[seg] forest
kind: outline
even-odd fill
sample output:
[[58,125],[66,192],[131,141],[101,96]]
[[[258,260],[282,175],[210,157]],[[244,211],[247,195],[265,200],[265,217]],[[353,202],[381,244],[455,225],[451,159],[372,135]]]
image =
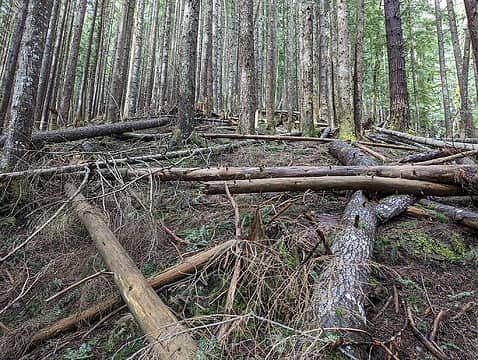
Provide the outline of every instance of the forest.
[[154,359],[360,359],[478,359],[478,0],[0,0],[0,329],[0,360]]

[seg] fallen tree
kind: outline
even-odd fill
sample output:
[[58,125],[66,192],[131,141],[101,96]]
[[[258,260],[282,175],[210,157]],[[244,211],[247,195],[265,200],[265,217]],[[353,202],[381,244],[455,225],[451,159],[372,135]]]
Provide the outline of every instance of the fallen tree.
[[[472,150],[470,151],[461,152],[456,154],[455,154],[426,161],[416,163],[416,165],[436,165],[454,161],[459,160],[463,160],[468,157],[474,155],[478,154],[478,150]],[[472,163],[466,162],[464,162],[465,164],[470,163],[468,164],[473,164],[473,162],[470,158],[471,162]]]
[[73,185],[67,182],[65,189],[69,196],[74,196],[72,204],[76,214],[88,231],[97,249],[109,270],[114,273],[114,279],[123,299],[152,346],[154,356],[160,359],[195,359],[198,348],[190,335],[185,332],[185,328],[179,323],[171,310],[164,304],[144,278],[139,270],[119,242],[106,223],[100,211],[88,203],[81,193],[76,194],[78,189]]
[[[461,195],[466,194],[464,190],[458,186],[450,184],[443,184],[424,181],[370,176],[325,176],[323,177],[259,179],[255,180],[240,180],[226,183],[230,191],[234,194],[274,192],[297,191],[304,191],[311,190],[315,191],[328,190],[364,190],[387,193],[398,194],[430,195],[441,196],[448,196]],[[208,195],[225,194],[225,189],[224,182],[211,182],[204,185],[203,192]]]
[[[116,295],[98,304],[93,305],[83,310],[57,321],[49,326],[42,329],[37,332],[31,337],[27,343],[26,351],[30,350],[35,345],[58,335],[64,332],[74,329],[82,324],[90,322],[95,320],[122,306],[124,302],[120,295]],[[152,277],[147,280],[149,284],[153,289],[157,289],[194,274],[213,259],[219,256],[228,250],[236,246],[239,241],[231,240],[204,251],[202,251],[185,259],[180,263],[164,271],[160,274]]]
[[444,148],[445,149],[433,150],[435,151],[417,153],[408,155],[397,160],[398,163],[413,163],[422,162],[439,158],[445,157],[456,153],[456,149]]
[[430,146],[444,148],[442,147],[457,148],[467,150],[478,150],[478,144],[474,144],[461,142],[449,142],[441,140],[430,138],[421,137],[409,134],[387,129],[381,128],[374,128],[378,131],[385,134],[395,136],[401,138],[421,144],[429,145]]
[[[44,143],[58,143],[90,138],[115,135],[127,132],[133,132],[139,130],[158,127],[171,123],[171,117],[159,117],[161,118],[134,121],[122,122],[111,124],[81,127],[39,132],[34,132],[32,135],[32,143],[36,145]],[[6,138],[5,136],[0,136],[0,146],[3,146]]]

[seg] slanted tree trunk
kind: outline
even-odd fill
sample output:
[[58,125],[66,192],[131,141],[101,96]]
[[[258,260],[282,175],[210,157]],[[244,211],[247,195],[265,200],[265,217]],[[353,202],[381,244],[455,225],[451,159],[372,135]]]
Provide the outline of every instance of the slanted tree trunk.
[[21,8],[19,12],[17,21],[11,42],[8,52],[6,70],[5,75],[1,84],[0,103],[0,134],[3,133],[3,129],[7,127],[7,116],[8,110],[12,96],[19,52],[28,12],[29,0],[24,0]]
[[387,47],[389,70],[390,111],[389,127],[401,131],[407,131],[410,126],[409,101],[409,96],[407,86],[406,70],[404,53],[403,49],[404,45],[400,9],[400,0],[384,0],[384,8],[386,29],[387,41]]
[[114,279],[122,297],[147,338],[151,342],[154,356],[160,359],[175,359],[179,360],[188,359],[195,359],[197,347],[190,335],[184,332],[185,328],[178,322],[174,314],[161,300],[146,280],[106,223],[100,211],[88,203],[82,194],[69,182],[65,187],[67,194],[73,198],[73,208],[90,235],[97,249],[109,270],[115,274]]
[[[25,30],[22,37],[19,53],[17,72],[13,89],[9,121],[3,154],[2,167],[8,170],[13,169],[22,158],[30,146],[37,89],[48,25],[53,3],[53,0],[35,0],[28,3],[28,13],[25,24]],[[23,167],[27,164],[23,162],[18,166]]]
[[239,13],[240,28],[239,33],[239,50],[240,72],[240,98],[239,102],[240,106],[239,122],[238,131],[242,134],[255,134],[255,112],[257,107],[256,92],[256,86],[254,50],[254,25],[253,10],[254,0],[240,0]]
[[73,34],[67,59],[67,63],[63,87],[61,93],[61,100],[58,112],[59,119],[58,124],[65,127],[68,124],[71,101],[76,79],[76,70],[83,27],[87,4],[87,0],[78,0],[73,32]]
[[313,57],[314,50],[313,43],[313,21],[314,17],[313,12],[313,2],[307,0],[303,0],[301,6],[301,37],[303,42],[301,58],[300,62],[302,67],[301,72],[302,91],[301,114],[301,130],[303,136],[315,136],[314,119],[314,78],[313,74],[314,70]]
[[182,37],[180,47],[179,95],[178,120],[181,137],[185,140],[191,136],[194,118],[195,86],[196,61],[197,53],[197,44],[199,16],[199,0],[185,0],[183,4],[184,8],[182,26]]

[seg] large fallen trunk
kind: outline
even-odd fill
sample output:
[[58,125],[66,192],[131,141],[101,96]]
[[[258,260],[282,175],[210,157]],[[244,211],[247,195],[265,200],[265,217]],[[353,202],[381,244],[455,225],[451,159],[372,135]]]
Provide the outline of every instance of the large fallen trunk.
[[[415,180],[369,176],[325,176],[323,177],[297,178],[283,178],[248,180],[240,180],[226,183],[231,193],[236,194],[273,192],[300,191],[304,191],[311,190],[315,191],[328,190],[364,190],[395,194],[431,195],[440,196],[447,196],[462,195],[467,193],[458,185],[446,184]],[[225,194],[225,182],[211,182],[204,185],[203,192],[208,195],[221,194]]]
[[467,150],[478,150],[478,144],[474,144],[461,142],[451,142],[429,138],[421,137],[409,134],[387,129],[381,128],[374,128],[378,131],[385,134],[391,135],[418,143],[441,148],[445,147],[450,148],[457,148]]
[[254,143],[254,139],[240,142],[213,146],[209,147],[189,149],[163,153],[137,156],[134,157],[120,158],[105,160],[91,161],[79,164],[37,169],[5,173],[0,173],[0,181],[3,181],[20,177],[35,176],[49,176],[81,172],[87,167],[93,172],[108,166],[119,166],[129,164],[142,163],[163,160],[167,160],[182,157],[194,156],[204,154],[208,155],[225,153],[234,149]]
[[264,168],[258,167],[231,167],[209,168],[151,168],[145,169],[121,168],[116,170],[121,174],[128,177],[146,176],[150,174],[164,181],[178,180],[183,181],[220,181],[277,178],[306,177],[341,176],[355,176],[362,175],[427,181],[443,183],[465,185],[478,182],[478,166],[449,165],[441,166],[409,166],[404,166],[297,166]]
[[[162,126],[171,123],[171,117],[160,117],[160,118],[137,121],[120,122],[118,123],[104,125],[90,126],[57,130],[40,132],[36,132],[32,134],[32,144],[50,143],[57,143],[104,136],[108,136],[145,129],[148,129]],[[0,136],[0,146],[3,146],[6,138],[5,136]]]
[[[123,299],[152,346],[154,356],[161,359],[196,359],[197,346],[190,335],[185,332],[185,328],[179,323],[171,310],[164,304],[144,278],[139,270],[119,242],[108,226],[99,210],[90,205],[80,193],[74,197],[72,205],[77,215],[88,231],[97,249],[109,270],[114,273],[114,279]],[[69,196],[74,196],[77,190],[75,186],[69,183],[65,185],[65,189]]]
[[[93,321],[106,314],[120,307],[124,302],[120,295],[110,298],[98,304],[93,305],[83,310],[57,321],[49,326],[42,329],[37,332],[31,337],[27,343],[26,352],[35,345],[58,335],[64,332],[74,329],[82,324]],[[204,251],[198,253],[185,259],[180,263],[164,271],[160,274],[152,277],[147,280],[150,286],[154,289],[158,289],[188,276],[196,274],[199,270],[215,258],[221,255],[228,250],[235,247],[239,242],[235,240],[231,240]]]
[[[362,331],[366,325],[365,299],[366,295],[366,286],[370,273],[369,263],[372,256],[376,229],[378,222],[376,208],[367,199],[361,191],[357,191],[352,196],[345,210],[342,220],[343,228],[336,234],[332,249],[333,256],[329,260],[320,274],[319,279],[314,286],[311,305],[311,319],[308,326],[315,328],[350,329],[357,329],[358,331],[343,331],[348,338],[360,344],[369,341]],[[347,165],[362,165],[375,166],[375,162],[356,149],[343,142],[337,142],[330,145],[329,150],[343,163]],[[391,196],[382,202],[383,208],[381,220],[385,221],[396,215],[405,208],[412,199],[408,196]],[[363,348],[349,346],[347,353],[353,358],[361,359],[367,357]]]
[[446,149],[433,150],[435,151],[417,153],[408,155],[397,160],[398,163],[415,163],[420,162],[427,161],[455,154],[457,150],[456,149],[444,148]]

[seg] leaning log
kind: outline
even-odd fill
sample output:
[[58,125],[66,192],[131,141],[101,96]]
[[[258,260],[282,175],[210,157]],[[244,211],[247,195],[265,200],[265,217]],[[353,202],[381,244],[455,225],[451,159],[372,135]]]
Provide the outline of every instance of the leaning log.
[[[125,302],[147,338],[151,343],[154,355],[161,359],[196,359],[197,346],[190,335],[185,332],[185,328],[179,323],[171,310],[164,304],[144,278],[139,270],[119,242],[106,223],[100,211],[88,203],[81,193],[75,196],[72,203],[76,214],[88,231],[97,249],[109,270],[114,273],[114,280]],[[74,185],[67,183],[65,189],[69,196],[74,196],[77,190]]]
[[[240,180],[226,183],[231,193],[235,194],[256,193],[298,191],[304,191],[311,190],[315,191],[330,190],[364,190],[395,194],[404,194],[446,196],[462,195],[466,192],[458,185],[436,183],[424,181],[403,179],[389,178],[370,176],[326,176],[322,177],[260,179],[254,180]],[[208,195],[225,194],[225,189],[224,182],[211,182],[204,185],[203,192]]]
[[[133,132],[139,130],[158,127],[171,123],[171,117],[160,117],[160,118],[137,121],[131,121],[105,125],[89,126],[74,128],[49,131],[39,132],[32,133],[32,144],[53,143],[58,143],[97,137],[109,136],[119,134],[126,132]],[[3,146],[6,138],[5,136],[0,136],[0,146]]]
[[[95,320],[106,315],[124,304],[123,299],[118,295],[110,298],[100,303],[91,306],[86,309],[73,314],[50,325],[38,331],[29,339],[27,347],[25,351],[27,351],[37,344],[47,340],[60,334],[74,329],[81,325]],[[231,240],[186,258],[180,263],[167,269],[160,274],[152,277],[147,280],[150,286],[154,289],[158,289],[188,276],[196,274],[199,270],[211,261],[230,249],[235,247],[239,243],[235,240]]]
[[385,134],[394,136],[412,141],[418,143],[441,148],[445,147],[450,148],[457,148],[467,150],[478,150],[478,144],[474,144],[461,142],[452,142],[422,137],[417,136],[392,130],[381,128],[374,128],[378,131]]

